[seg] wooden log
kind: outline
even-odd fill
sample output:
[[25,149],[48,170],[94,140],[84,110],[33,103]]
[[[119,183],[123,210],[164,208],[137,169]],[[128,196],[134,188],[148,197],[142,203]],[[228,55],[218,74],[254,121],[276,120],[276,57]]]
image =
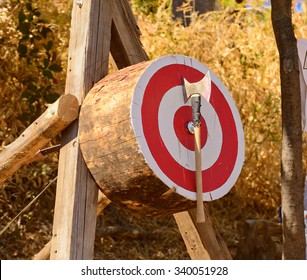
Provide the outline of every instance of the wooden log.
[[4,151],[0,155],[0,184],[9,178],[23,165],[31,161],[42,148],[77,118],[78,116],[79,104],[77,98],[69,94],[62,96],[54,103],[33,123],[12,143],[5,147]]
[[147,164],[143,155],[139,150],[139,145],[131,125],[130,107],[133,94],[137,81],[148,65],[153,62],[149,61],[140,63],[126,68],[106,77],[97,83],[88,94],[82,106],[79,119],[80,125],[79,141],[81,150],[86,163],[93,176],[100,188],[110,200],[137,212],[148,216],[169,214],[182,211],[196,206],[194,202],[180,195],[167,186],[158,178]]

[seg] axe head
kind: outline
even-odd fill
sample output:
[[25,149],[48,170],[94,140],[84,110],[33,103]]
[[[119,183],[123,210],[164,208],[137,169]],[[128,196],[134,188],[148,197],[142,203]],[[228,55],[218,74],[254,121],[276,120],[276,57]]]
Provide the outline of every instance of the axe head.
[[194,83],[189,83],[186,79],[182,79],[184,80],[184,92],[185,102],[187,102],[189,98],[193,95],[199,95],[203,96],[209,103],[211,92],[211,81],[210,72],[208,71],[202,80],[199,81]]

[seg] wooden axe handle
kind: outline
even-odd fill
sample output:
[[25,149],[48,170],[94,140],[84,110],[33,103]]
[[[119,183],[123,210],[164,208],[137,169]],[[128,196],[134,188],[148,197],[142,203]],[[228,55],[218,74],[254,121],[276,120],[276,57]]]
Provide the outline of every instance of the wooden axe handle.
[[197,204],[197,223],[201,223],[205,222],[205,216],[203,202],[202,178],[202,174],[201,153],[201,141],[200,126],[195,126],[194,129],[195,150],[195,154],[196,174],[196,184]]

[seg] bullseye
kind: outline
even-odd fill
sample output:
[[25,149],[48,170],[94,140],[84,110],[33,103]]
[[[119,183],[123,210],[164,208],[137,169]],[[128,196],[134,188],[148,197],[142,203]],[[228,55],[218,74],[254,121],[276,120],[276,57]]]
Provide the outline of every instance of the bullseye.
[[[162,97],[159,104],[157,104],[158,112],[158,135],[162,138],[163,144],[170,156],[174,160],[182,167],[188,170],[195,171],[195,167],[194,138],[187,134],[186,127],[186,123],[190,121],[191,115],[189,111],[191,101],[185,102],[182,92],[183,91],[182,86],[177,86],[168,90]],[[201,114],[201,118],[203,125],[202,147],[201,154],[206,159],[202,163],[203,170],[210,168],[218,158],[222,147],[222,131],[219,119],[212,105],[202,98]],[[161,156],[156,150],[157,144],[152,150],[153,153],[157,155],[156,160]],[[187,135],[190,142],[185,141],[185,135]],[[182,117],[182,119],[176,117],[177,111],[180,117]],[[211,119],[213,121],[206,122]],[[181,129],[182,135],[180,132]]]
[[[181,144],[188,149],[192,151],[194,151],[194,138],[193,134],[190,133],[187,128],[187,124],[191,121],[191,117],[192,111],[190,106],[181,106],[176,112],[174,116],[174,127],[176,135]],[[202,134],[201,143],[201,147],[205,147],[204,146],[207,140],[207,127],[204,119],[201,115],[201,136]]]

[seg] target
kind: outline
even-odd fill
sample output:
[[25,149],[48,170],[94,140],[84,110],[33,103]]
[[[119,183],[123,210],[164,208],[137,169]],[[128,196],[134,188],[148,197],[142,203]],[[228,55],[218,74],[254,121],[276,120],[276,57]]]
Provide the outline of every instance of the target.
[[[131,118],[132,126],[142,153],[153,172],[170,188],[175,188],[176,192],[192,200],[196,200],[195,156],[194,149],[194,136],[187,131],[187,123],[191,121],[192,113],[190,101],[186,103],[184,96],[183,77],[191,83],[199,82],[209,70],[206,66],[194,59],[180,55],[164,56],[150,64],[140,78],[135,88],[131,106]],[[214,73],[210,72],[211,78],[211,95],[209,101],[202,97],[201,116],[201,139],[203,199],[207,201],[217,199],[228,193],[236,181],[242,168],[244,159],[244,137],[242,125],[237,108],[226,88]]]

